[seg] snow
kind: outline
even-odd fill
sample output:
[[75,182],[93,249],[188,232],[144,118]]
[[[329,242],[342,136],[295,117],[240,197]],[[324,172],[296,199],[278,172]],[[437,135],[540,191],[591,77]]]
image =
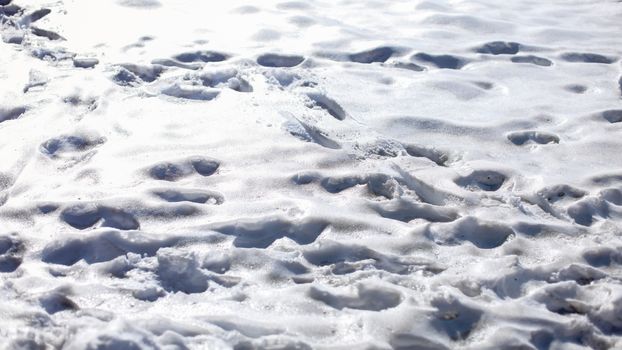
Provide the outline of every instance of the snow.
[[116,0],[96,1],[0,0],[0,299],[0,349],[613,349],[622,347],[622,106],[621,25],[622,3],[610,0],[533,1],[525,0],[263,1]]

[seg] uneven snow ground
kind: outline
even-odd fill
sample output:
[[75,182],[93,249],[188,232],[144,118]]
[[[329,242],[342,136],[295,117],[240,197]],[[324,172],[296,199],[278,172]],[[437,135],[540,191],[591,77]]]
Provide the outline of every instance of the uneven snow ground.
[[0,344],[7,349],[596,349],[621,349],[622,319],[622,3],[612,0],[522,1],[252,1],[130,0],[80,1],[0,0]]

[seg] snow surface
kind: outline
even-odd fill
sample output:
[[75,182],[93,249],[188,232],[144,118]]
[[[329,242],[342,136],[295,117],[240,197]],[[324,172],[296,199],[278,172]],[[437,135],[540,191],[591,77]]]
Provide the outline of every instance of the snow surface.
[[71,0],[0,0],[0,344],[9,349],[622,349],[622,2],[610,0],[520,1],[471,0],[311,1]]

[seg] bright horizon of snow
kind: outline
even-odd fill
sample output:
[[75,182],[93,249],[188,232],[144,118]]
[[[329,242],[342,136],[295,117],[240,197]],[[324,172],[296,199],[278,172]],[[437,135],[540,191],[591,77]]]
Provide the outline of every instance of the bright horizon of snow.
[[0,298],[0,349],[615,349],[622,346],[622,41],[622,2],[609,0],[530,1],[456,0],[422,1],[261,1],[118,0],[94,1],[0,0]]

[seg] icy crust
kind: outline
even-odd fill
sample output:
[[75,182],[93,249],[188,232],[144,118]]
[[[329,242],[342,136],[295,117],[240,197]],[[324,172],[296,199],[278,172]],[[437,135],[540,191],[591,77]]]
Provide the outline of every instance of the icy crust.
[[232,2],[133,0],[91,2],[0,0],[0,298],[0,349],[616,349],[622,347],[622,155],[622,75],[619,26],[622,4],[608,0],[542,3],[483,1],[300,2],[296,1]]

